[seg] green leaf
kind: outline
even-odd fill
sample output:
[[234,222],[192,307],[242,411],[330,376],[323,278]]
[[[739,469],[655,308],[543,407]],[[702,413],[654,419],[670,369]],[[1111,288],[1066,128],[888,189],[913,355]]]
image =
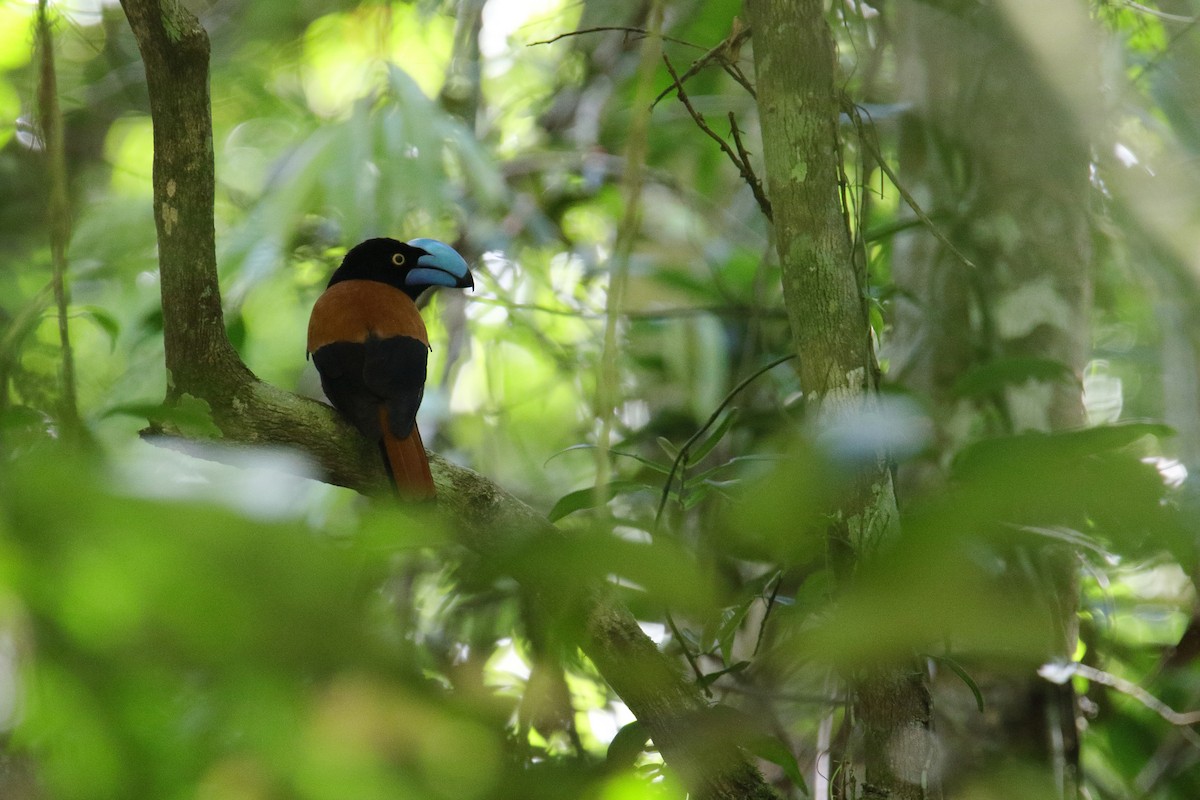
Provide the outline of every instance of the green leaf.
[[750,665],[751,661],[740,661],[728,667],[714,672],[708,673],[700,677],[697,683],[702,688],[706,688],[710,686],[720,678],[726,675],[733,674],[743,671]]
[[1161,439],[1173,437],[1176,432],[1171,426],[1160,423],[1131,421],[1122,423],[1103,425],[1063,434],[1066,439],[1084,450],[1087,454],[1119,449],[1129,445],[1144,437],[1149,436]]
[[721,732],[726,735],[737,738],[740,744],[753,754],[780,767],[794,784],[807,796],[809,793],[797,760],[786,743],[776,736],[762,732],[763,727],[761,721],[743,711],[724,705],[715,705],[711,710]]
[[1030,380],[1046,382],[1078,382],[1074,372],[1067,364],[1051,359],[1032,357],[1005,357],[994,359],[986,363],[968,370],[957,380],[953,388],[954,394],[961,397],[977,397],[991,395],[1009,385],[1020,384]]
[[[882,241],[890,238],[898,233],[924,225],[923,221],[914,217],[909,219],[902,219],[868,228],[865,232],[864,239],[870,243]],[[930,214],[930,219],[936,221],[940,218],[944,218],[944,215]]]
[[1019,469],[1038,459],[1052,458],[1062,460],[1080,458],[1118,450],[1148,436],[1166,438],[1174,435],[1174,429],[1161,423],[1130,422],[1100,426],[1074,431],[1050,434],[1033,432],[981,441],[963,450],[954,461],[953,470],[960,477],[983,466],[998,469]]
[[739,464],[750,462],[783,462],[787,457],[783,455],[767,454],[737,456],[691,477],[690,481],[702,481],[707,480],[722,471]]
[[619,769],[628,769],[633,767],[638,757],[644,750],[650,738],[648,733],[639,721],[635,720],[621,727],[610,743],[607,751],[606,762],[609,766]]
[[970,690],[975,698],[978,710],[982,714],[985,710],[985,702],[981,691],[977,684],[966,671],[963,667],[954,660],[946,656],[940,656],[932,655],[931,658],[939,663],[944,665],[957,675]]
[[690,271],[668,268],[660,268],[654,274],[654,280],[667,287],[684,291],[706,299],[719,300],[720,296],[712,280],[698,277]]
[[576,511],[596,507],[598,494],[607,500],[616,495],[635,491],[646,490],[654,488],[640,482],[628,480],[615,480],[606,484],[601,492],[597,492],[596,487],[589,487],[571,492],[565,495],[558,500],[547,516],[550,521],[554,522]]
[[596,449],[596,445],[589,443],[579,443],[562,449],[550,455],[543,464],[543,466],[547,466],[551,461],[560,456],[570,452],[588,449]]
[[677,626],[671,630],[673,634],[678,634],[676,638],[676,643],[681,650],[688,650],[698,654],[704,649],[699,637],[689,627],[683,627]]
[[732,657],[732,645],[737,633],[751,606],[760,598],[756,595],[747,598],[739,605],[726,610],[722,623],[715,635],[716,640],[722,654],[723,662],[728,664]]
[[780,767],[794,784],[807,796],[809,792],[798,762],[790,749],[779,737],[769,735],[748,738],[747,743],[747,749],[755,755]]
[[[608,451],[615,456],[630,458],[637,461],[647,467],[662,474],[668,474],[670,470],[669,465],[664,465],[646,458],[637,454],[614,450]],[[551,455],[546,461],[544,465],[548,463],[555,458],[568,452],[580,450],[593,450],[597,449],[597,445],[589,443],[580,443],[563,449]]]
[[247,328],[244,315],[239,312],[235,312],[226,316],[226,333],[235,350],[241,351],[244,348],[247,336]]
[[688,489],[685,493],[676,493],[682,508],[687,511],[693,508],[705,499],[710,490],[706,484],[701,484],[696,487]]
[[200,438],[222,438],[222,433],[212,420],[211,409],[207,401],[185,394],[179,400],[172,404],[146,402],[122,404],[111,407],[100,414],[101,418],[120,415],[126,415],[145,419],[153,425],[174,427],[182,435]]
[[679,451],[674,444],[664,437],[660,436],[655,439],[660,447],[667,455],[673,461],[678,458]]
[[733,408],[725,414],[719,423],[704,441],[693,451],[689,455],[687,463],[689,466],[700,462],[718,445],[731,428],[737,415],[737,409]]
[[110,342],[110,352],[115,349],[120,330],[120,325],[116,317],[106,310],[98,306],[88,305],[79,307],[80,313],[99,327],[108,335]]
[[884,330],[886,323],[882,310],[877,302],[871,302],[868,307],[870,327],[878,333]]

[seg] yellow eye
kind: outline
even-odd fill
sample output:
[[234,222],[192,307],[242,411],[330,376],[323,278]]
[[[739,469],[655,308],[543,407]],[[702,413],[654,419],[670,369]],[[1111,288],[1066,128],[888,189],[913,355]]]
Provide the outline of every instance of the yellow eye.
[[391,260],[394,265],[400,267],[404,266],[406,262],[406,258],[404,254],[400,253],[396,253],[391,256]]

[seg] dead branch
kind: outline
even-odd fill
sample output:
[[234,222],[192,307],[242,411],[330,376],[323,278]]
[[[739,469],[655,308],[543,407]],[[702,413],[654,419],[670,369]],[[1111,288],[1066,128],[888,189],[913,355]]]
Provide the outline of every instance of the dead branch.
[[738,169],[740,174],[750,188],[762,212],[770,221],[774,218],[770,201],[766,196],[761,182],[756,175],[748,159],[743,157],[745,151],[741,143],[735,120],[731,112],[730,117],[733,127],[733,135],[739,151],[735,152],[724,138],[711,129],[704,117],[692,104],[682,84],[668,57],[664,53],[663,60],[674,82],[678,97],[698,127],[719,145],[724,152]]

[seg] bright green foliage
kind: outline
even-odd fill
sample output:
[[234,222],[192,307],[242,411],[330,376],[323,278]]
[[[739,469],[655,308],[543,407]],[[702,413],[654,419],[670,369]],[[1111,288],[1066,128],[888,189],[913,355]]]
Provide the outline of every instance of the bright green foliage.
[[[986,355],[952,381],[969,446],[951,453],[930,402],[904,394],[886,367],[902,343],[893,337],[895,236],[924,226],[871,159],[875,147],[897,168],[891,4],[836,3],[832,13],[848,97],[864,106],[871,146],[843,119],[849,226],[862,245],[871,325],[881,346],[885,396],[876,409],[819,427],[804,411],[792,355],[769,227],[743,180],[671,92],[653,110],[641,217],[622,320],[612,481],[596,491],[597,390],[610,264],[619,225],[639,34],[597,32],[534,44],[583,27],[644,24],[633,3],[488,0],[480,38],[478,107],[460,101],[473,56],[455,33],[460,2],[223,3],[209,6],[219,262],[229,338],[257,376],[291,391],[320,392],[304,356],[306,314],[347,247],[370,235],[455,240],[473,263],[478,288],[465,298],[435,295],[424,312],[433,345],[421,423],[429,447],[468,465],[546,513],[567,535],[513,537],[483,559],[436,519],[294,477],[308,468],[291,454],[174,453],[138,437],[149,420],[206,438],[213,430],[201,400],[162,407],[165,386],[151,189],[152,133],[138,53],[117,5],[64,6],[55,31],[73,213],[68,279],[80,410],[94,445],[78,453],[60,441],[61,355],[50,299],[44,154],[37,133],[29,3],[0,0],[0,725],[8,732],[0,795],[18,797],[34,771],[49,798],[679,798],[684,790],[578,646],[591,587],[608,582],[720,710],[720,732],[741,744],[790,798],[848,771],[817,750],[851,741],[846,682],[874,663],[919,658],[982,716],[990,712],[975,675],[998,665],[1034,674],[1065,628],[1079,622],[1079,661],[1139,687],[1179,712],[1198,708],[1196,658],[1171,651],[1194,616],[1197,530],[1193,482],[1178,483],[1200,455],[1195,430],[1195,197],[1111,189],[1133,174],[1172,174],[1200,151],[1200,32],[1126,4],[1093,4],[1120,94],[1092,163],[1093,359],[1085,373],[1051,358]],[[1075,674],[1085,717],[1081,759],[1091,796],[1188,800],[1200,794],[1195,740],[1129,693]],[[903,535],[860,562],[828,533],[880,450],[939,479],[901,498]],[[994,399],[1015,386],[1074,386],[1082,379],[1097,428],[996,436]],[[730,33],[737,0],[670,0],[665,51],[679,73]],[[712,65],[687,80],[689,97],[720,136],[732,111],[760,172],[755,101],[729,74]],[[1041,770],[1018,756],[964,788],[971,797],[1042,797]],[[1045,604],[1046,561],[1065,558],[1081,582],[1079,615]],[[968,227],[952,198],[928,198],[928,219],[952,232]],[[1155,8],[1196,15],[1200,6],[1179,0]],[[968,16],[976,3],[929,3]]]

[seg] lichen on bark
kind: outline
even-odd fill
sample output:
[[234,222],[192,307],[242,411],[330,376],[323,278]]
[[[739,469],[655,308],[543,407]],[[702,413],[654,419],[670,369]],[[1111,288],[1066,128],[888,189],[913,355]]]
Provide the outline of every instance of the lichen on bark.
[[[811,421],[819,427],[841,415],[867,412],[874,403],[876,367],[863,281],[841,203],[838,128],[839,103],[833,43],[821,0],[747,0],[746,11],[753,33],[756,81],[769,193],[774,213],[776,248],[780,257],[784,297],[798,358],[800,379]],[[847,678],[854,690],[853,714],[862,729],[861,771],[853,769],[848,752],[843,757],[857,776],[862,797],[924,798],[931,789],[926,764],[931,758],[932,736],[909,737],[911,730],[930,731],[930,697],[921,669],[915,663],[875,665]],[[897,531],[896,502],[885,453],[879,451],[873,465],[864,466],[853,490],[832,517],[825,537],[842,560],[867,558]],[[854,572],[853,563],[832,565],[844,580]],[[904,736],[909,747],[897,752],[892,744]],[[852,543],[852,552],[845,554],[843,543]]]

